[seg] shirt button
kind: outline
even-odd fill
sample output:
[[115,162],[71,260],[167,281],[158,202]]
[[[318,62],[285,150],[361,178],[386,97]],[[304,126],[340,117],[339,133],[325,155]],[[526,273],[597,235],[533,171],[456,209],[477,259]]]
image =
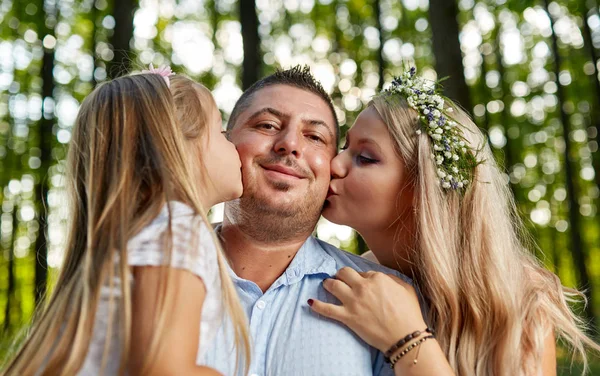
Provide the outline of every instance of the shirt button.
[[261,310],[265,308],[266,304],[265,301],[261,300],[259,300],[256,305],[257,308]]

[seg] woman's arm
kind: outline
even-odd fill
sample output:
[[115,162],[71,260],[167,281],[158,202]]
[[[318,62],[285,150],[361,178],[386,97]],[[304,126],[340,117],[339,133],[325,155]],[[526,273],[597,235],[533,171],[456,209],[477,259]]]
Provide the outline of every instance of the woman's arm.
[[[201,279],[189,271],[180,269],[173,269],[172,274],[166,294],[172,297],[171,303],[165,306],[167,315],[158,352],[152,359],[152,370],[144,375],[183,375],[216,376],[221,374],[210,368],[196,365],[196,358],[198,353],[201,312],[206,293],[205,286]],[[134,267],[135,284],[132,294],[132,330],[130,352],[129,372],[133,375],[140,374],[142,363],[148,353],[152,336],[155,331],[153,320],[158,303],[159,281],[165,274],[161,267],[142,266],[144,267]]]
[[[423,331],[426,327],[415,290],[410,285],[399,279],[394,279],[386,274],[375,272],[359,273],[347,267],[339,270],[335,279],[328,279],[323,282],[324,288],[340,300],[342,305],[329,304],[316,300],[309,300],[309,304],[314,311],[324,316],[342,322],[369,344],[384,353],[398,341],[410,333],[417,331]],[[394,371],[396,375],[454,375],[436,339],[429,339],[410,351],[395,364]],[[401,351],[406,345],[396,351],[394,355]],[[425,337],[421,334],[417,339]],[[407,345],[415,341],[411,340]]]

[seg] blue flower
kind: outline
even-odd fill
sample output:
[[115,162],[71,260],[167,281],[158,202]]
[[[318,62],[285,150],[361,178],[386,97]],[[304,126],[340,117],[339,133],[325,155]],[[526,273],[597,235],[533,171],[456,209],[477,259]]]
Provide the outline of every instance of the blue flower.
[[438,125],[440,126],[443,126],[446,122],[446,118],[443,116],[442,115],[438,121]]
[[415,75],[416,73],[416,67],[411,67],[410,72],[411,77]]

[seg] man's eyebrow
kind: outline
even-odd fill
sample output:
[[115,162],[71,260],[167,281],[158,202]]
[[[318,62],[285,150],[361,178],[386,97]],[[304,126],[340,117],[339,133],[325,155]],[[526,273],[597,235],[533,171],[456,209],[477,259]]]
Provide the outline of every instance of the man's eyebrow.
[[248,119],[248,121],[250,121],[266,113],[271,114],[277,117],[282,118],[289,118],[290,116],[276,109],[269,107],[264,107],[253,113]]
[[329,126],[324,121],[315,119],[302,119],[302,122],[316,127],[324,127],[327,131],[331,139],[334,140],[335,138],[333,132]]

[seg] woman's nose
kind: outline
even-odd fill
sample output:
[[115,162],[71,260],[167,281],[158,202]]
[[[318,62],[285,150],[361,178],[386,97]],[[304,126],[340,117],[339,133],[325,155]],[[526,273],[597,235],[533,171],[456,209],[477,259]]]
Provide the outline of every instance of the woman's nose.
[[347,175],[348,171],[347,162],[347,152],[342,150],[337,156],[332,159],[331,166],[331,173],[332,179],[339,179],[343,178]]

